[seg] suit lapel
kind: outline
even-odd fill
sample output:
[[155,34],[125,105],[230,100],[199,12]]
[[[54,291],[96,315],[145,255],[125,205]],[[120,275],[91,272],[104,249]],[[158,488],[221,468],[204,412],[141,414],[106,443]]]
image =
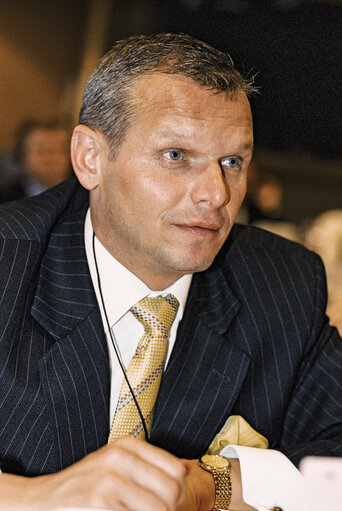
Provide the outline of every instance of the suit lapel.
[[37,290],[31,313],[36,320],[52,337],[55,341],[40,363],[40,372],[44,393],[49,409],[51,427],[60,468],[67,466],[105,443],[108,435],[109,393],[110,384],[107,348],[100,315],[88,267],[84,244],[84,220],[86,209],[86,205],[81,211],[72,215],[54,228],[42,261]]
[[32,308],[32,315],[54,338],[60,339],[74,330],[79,323],[97,304],[88,267],[84,244],[84,220],[86,209],[71,216],[67,221],[63,221],[54,228],[51,235],[41,263],[40,271],[36,295]]
[[240,307],[240,303],[231,290],[221,269],[214,265],[210,270],[194,276],[183,319],[179,327],[176,344],[164,375],[158,398],[154,422],[151,434],[151,441],[180,456],[188,458],[195,458],[203,454],[230,414],[245,378],[250,361],[250,357],[239,344],[239,340],[233,339],[228,330]]

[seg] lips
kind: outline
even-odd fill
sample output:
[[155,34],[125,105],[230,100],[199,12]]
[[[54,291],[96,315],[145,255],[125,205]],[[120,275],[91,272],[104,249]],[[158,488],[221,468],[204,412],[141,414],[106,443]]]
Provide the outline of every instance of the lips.
[[198,222],[200,223],[182,224],[175,224],[178,228],[186,232],[197,235],[208,235],[217,233],[220,230],[221,226],[215,223],[208,223]]
[[214,231],[218,231],[222,226],[220,223],[214,222],[196,221],[192,221],[194,222],[190,222],[177,224],[175,225],[186,228],[200,228]]

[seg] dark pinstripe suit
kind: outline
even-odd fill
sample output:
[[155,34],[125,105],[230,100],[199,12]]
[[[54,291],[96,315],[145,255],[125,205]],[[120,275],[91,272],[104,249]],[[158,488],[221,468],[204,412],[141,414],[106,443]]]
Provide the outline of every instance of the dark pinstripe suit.
[[[319,258],[302,247],[257,229],[237,226],[211,268],[194,276],[184,316],[179,328],[176,343],[161,385],[151,436],[153,442],[180,456],[192,458],[202,454],[230,414],[240,414],[256,429],[270,439],[270,447],[282,450],[296,462],[305,454],[342,454],[342,427],[341,390],[342,344],[335,330],[328,326],[323,312],[326,299],[324,273]],[[109,372],[106,342],[85,255],[83,232],[84,217],[88,204],[88,195],[74,179],[38,197],[2,206],[0,212],[0,454],[2,470],[16,473],[37,474],[56,471],[72,463],[105,443],[108,436]]]

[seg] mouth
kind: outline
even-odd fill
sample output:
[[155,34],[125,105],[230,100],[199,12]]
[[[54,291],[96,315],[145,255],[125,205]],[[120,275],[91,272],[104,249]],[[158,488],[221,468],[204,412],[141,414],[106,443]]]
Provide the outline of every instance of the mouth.
[[203,223],[198,223],[194,224],[175,224],[176,227],[182,231],[189,234],[200,237],[206,237],[215,236],[220,230],[221,226],[216,224],[208,223],[209,224]]

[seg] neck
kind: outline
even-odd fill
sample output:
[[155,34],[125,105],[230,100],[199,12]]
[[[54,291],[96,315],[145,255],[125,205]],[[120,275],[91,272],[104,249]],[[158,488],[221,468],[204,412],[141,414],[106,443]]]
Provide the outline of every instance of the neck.
[[151,271],[145,268],[141,269],[132,261],[122,258],[114,251],[111,248],[99,234],[93,229],[93,235],[96,236],[99,241],[112,257],[133,274],[152,291],[162,291],[169,287],[182,277],[186,273],[164,272],[163,274]]

